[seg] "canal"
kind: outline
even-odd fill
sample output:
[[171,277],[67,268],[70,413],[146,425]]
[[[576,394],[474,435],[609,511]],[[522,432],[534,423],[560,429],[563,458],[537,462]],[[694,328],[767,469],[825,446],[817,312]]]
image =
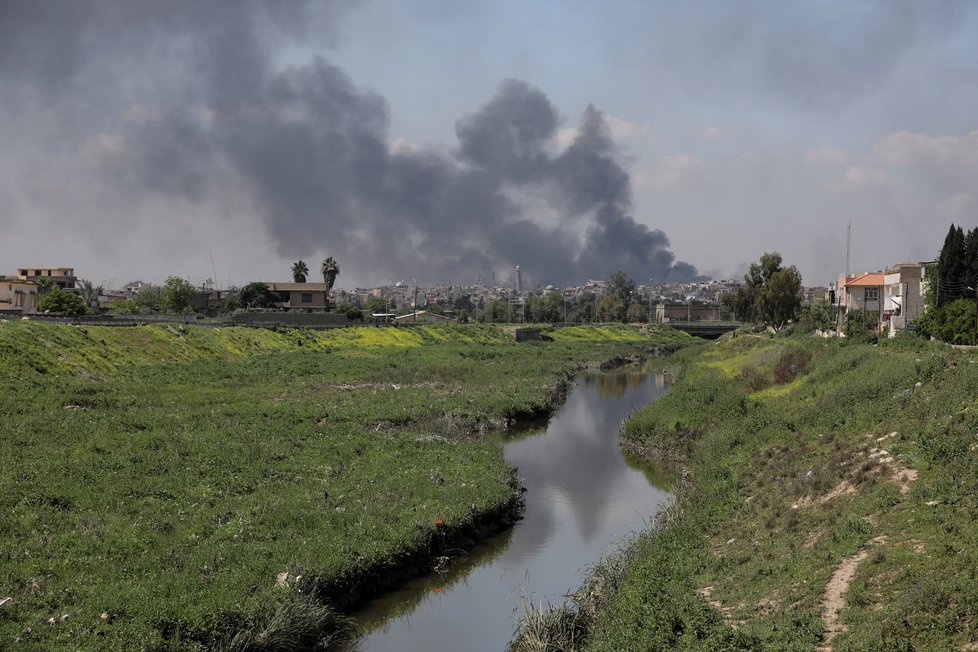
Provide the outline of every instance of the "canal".
[[502,652],[510,640],[527,601],[535,605],[559,604],[583,581],[587,568],[632,533],[645,528],[669,499],[669,480],[648,467],[627,459],[618,446],[618,432],[626,416],[663,394],[668,386],[663,374],[650,365],[583,374],[570,392],[564,405],[546,422],[510,435],[501,442],[506,460],[517,469],[527,489],[525,518],[514,528],[484,542],[470,552],[447,563],[436,573],[416,580],[369,603],[354,617],[366,635],[357,643],[360,652],[461,650]]

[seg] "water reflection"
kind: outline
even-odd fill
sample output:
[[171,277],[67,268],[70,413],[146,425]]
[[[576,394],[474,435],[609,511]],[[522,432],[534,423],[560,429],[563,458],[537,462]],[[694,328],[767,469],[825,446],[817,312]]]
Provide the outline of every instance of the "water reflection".
[[667,475],[623,457],[617,444],[617,434],[623,420],[633,411],[663,393],[667,386],[662,374],[631,368],[584,376],[542,433],[517,435],[503,443],[505,459],[517,468],[527,488],[525,518],[512,530],[484,544],[463,559],[447,575],[421,579],[370,606],[357,617],[364,629],[376,628],[360,642],[360,650],[504,650],[522,610],[522,596],[537,602],[561,603],[563,594],[580,584],[585,566],[598,560],[609,547],[648,523],[669,497],[664,488],[673,484]]

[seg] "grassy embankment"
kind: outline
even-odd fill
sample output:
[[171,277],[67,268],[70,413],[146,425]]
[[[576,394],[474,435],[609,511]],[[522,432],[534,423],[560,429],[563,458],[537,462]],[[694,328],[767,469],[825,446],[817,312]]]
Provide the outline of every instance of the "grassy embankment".
[[0,324],[0,366],[6,382],[0,402],[4,431],[0,443],[0,589],[0,612],[0,648],[97,650],[151,648],[306,649],[327,634],[348,629],[329,604],[370,590],[375,581],[415,570],[443,548],[515,516],[520,496],[497,447],[479,437],[483,432],[553,408],[574,369],[658,344],[684,341],[682,333],[650,337],[625,327],[560,329],[552,341],[517,345],[494,327],[355,328],[322,332],[156,326],[128,328],[71,327],[14,321]]
[[685,368],[673,389],[626,425],[625,446],[678,460],[686,472],[677,502],[664,514],[654,532],[641,536],[626,552],[599,566],[576,597],[584,607],[530,620],[521,650],[562,642],[564,649],[613,650],[732,649],[813,650],[919,650],[975,649],[978,632],[978,520],[978,352],[910,341],[879,346],[810,339],[741,337],[677,354]]

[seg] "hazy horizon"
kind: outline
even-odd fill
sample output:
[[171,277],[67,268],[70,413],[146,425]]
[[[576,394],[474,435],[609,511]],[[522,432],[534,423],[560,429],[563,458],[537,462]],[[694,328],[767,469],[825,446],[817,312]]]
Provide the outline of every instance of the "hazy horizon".
[[333,255],[342,267],[338,287],[369,287],[403,282],[470,284],[495,272],[501,283],[520,264],[526,286],[579,284],[623,269],[638,282],[739,277],[762,252],[778,250],[810,286],[824,285],[845,271],[846,224],[852,223],[852,272],[935,258],[950,223],[978,227],[978,84],[978,12],[969,2],[807,2],[589,3],[351,0],[279,2],[243,0],[231,11],[218,0],[64,2],[42,1],[0,4],[0,134],[5,150],[0,162],[0,274],[28,266],[73,266],[79,276],[118,287],[130,280],[162,281],[168,274],[223,286],[289,279],[292,260],[305,259],[315,280],[322,258]]

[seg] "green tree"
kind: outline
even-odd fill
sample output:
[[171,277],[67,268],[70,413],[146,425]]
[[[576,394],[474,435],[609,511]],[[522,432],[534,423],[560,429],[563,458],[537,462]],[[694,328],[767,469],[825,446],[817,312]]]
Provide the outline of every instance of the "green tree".
[[937,262],[937,286],[935,290],[935,304],[939,307],[963,297],[970,280],[967,276],[968,265],[966,257],[965,236],[962,228],[952,224],[947,234]]
[[110,308],[110,312],[114,314],[129,315],[135,315],[139,313],[139,307],[134,299],[124,299],[113,302]]
[[162,305],[162,287],[148,284],[140,288],[134,299],[141,313],[157,312],[163,309]]
[[782,329],[788,322],[797,318],[801,308],[801,275],[794,266],[783,268],[781,255],[777,252],[766,252],[760,257],[759,261],[751,264],[744,278],[744,284],[737,292],[724,299],[738,320],[747,321],[762,321],[776,330]]
[[758,296],[757,312],[763,321],[776,331],[780,331],[791,321],[797,319],[801,308],[801,274],[793,265],[773,273],[763,286]]
[[321,270],[326,286],[326,306],[328,309],[329,301],[329,294],[331,291],[335,282],[336,278],[340,272],[340,269],[336,261],[331,256],[322,261]]
[[346,315],[350,321],[363,321],[363,313],[359,308],[348,303],[342,303],[337,306],[336,311],[338,313]]
[[67,291],[53,284],[49,284],[39,295],[37,303],[37,311],[43,313],[52,313],[73,316],[83,315],[89,312],[82,298],[78,295]]
[[626,314],[626,320],[630,323],[641,323],[647,321],[648,314],[644,307],[639,302],[633,302],[628,307]]
[[187,280],[174,276],[170,276],[166,280],[163,286],[161,300],[161,307],[165,312],[176,314],[186,312],[191,308],[191,304],[196,292],[195,288]]
[[609,280],[609,293],[621,299],[627,305],[633,300],[637,287],[635,281],[631,278],[623,271],[619,270],[613,274]]
[[237,300],[241,308],[271,308],[274,304],[274,298],[266,283],[258,281],[254,281],[249,283],[242,287],[237,296]]
[[851,310],[845,317],[845,322],[843,326],[843,331],[847,338],[876,338],[875,330],[878,326],[879,315],[876,311],[860,310]]
[[827,330],[836,328],[836,310],[825,299],[817,298],[812,300],[807,312],[803,317],[807,317],[812,329]]
[[104,289],[102,285],[95,285],[89,280],[79,279],[79,293],[86,306],[90,308],[98,308],[98,298],[104,293]]
[[388,303],[386,299],[382,297],[371,296],[366,301],[364,305],[364,314],[369,315],[384,313],[388,312]]
[[309,270],[307,264],[301,259],[292,264],[292,274],[294,282],[299,283],[305,283]]
[[600,298],[598,305],[598,310],[601,321],[606,322],[619,322],[624,321],[627,308],[625,301],[617,294],[609,292]]
[[915,322],[917,333],[925,337],[934,337],[942,341],[954,344],[971,344],[976,325],[975,314],[976,309],[975,300],[970,298],[962,298],[946,304],[939,308],[930,308]]

